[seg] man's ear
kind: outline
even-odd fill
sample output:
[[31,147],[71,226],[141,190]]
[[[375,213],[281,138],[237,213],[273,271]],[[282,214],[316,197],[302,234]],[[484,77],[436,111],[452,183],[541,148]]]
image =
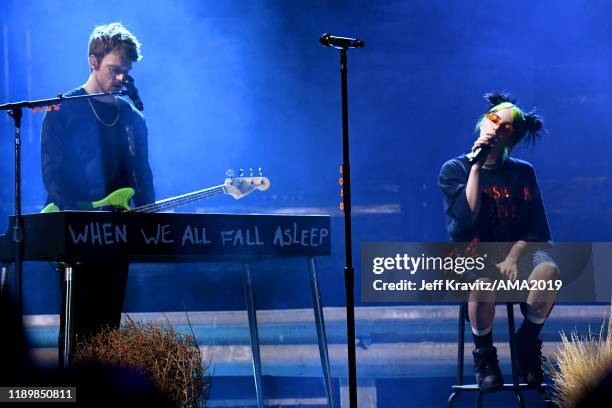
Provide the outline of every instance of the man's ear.
[[97,69],[98,64],[96,56],[92,55],[90,55],[89,58],[89,65],[91,70]]

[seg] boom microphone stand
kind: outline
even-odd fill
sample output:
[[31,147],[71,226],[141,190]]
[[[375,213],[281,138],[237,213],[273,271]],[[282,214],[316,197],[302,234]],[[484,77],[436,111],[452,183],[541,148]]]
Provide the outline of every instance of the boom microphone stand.
[[57,98],[9,103],[0,105],[0,111],[7,111],[9,115],[14,121],[14,156],[15,210],[13,232],[13,239],[15,243],[15,286],[16,310],[20,320],[23,315],[22,282],[24,232],[22,224],[21,193],[21,122],[23,115],[23,108],[28,108],[33,109],[46,107],[47,111],[51,110],[53,105],[57,110],[61,102],[70,100],[110,95],[115,96],[128,95],[127,91],[124,90],[116,92],[79,95],[67,97],[60,93]]
[[331,36],[328,32],[321,36],[320,41],[322,45],[339,49],[340,53],[340,63],[342,110],[343,158],[342,170],[343,190],[343,204],[345,232],[345,266],[344,271],[346,298],[348,363],[349,387],[349,404],[351,408],[357,408],[356,358],[355,341],[354,286],[355,275],[352,258],[351,196],[350,181],[348,114],[347,69],[347,48],[362,48],[366,44],[358,39]]

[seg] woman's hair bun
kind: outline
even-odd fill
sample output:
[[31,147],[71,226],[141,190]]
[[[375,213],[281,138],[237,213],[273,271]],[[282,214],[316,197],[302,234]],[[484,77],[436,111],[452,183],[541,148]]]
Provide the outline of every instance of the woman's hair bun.
[[525,124],[527,132],[531,132],[535,133],[542,129],[543,123],[541,118],[538,114],[533,111],[531,112],[525,113]]
[[497,91],[495,92],[484,94],[484,98],[490,103],[492,107],[496,106],[504,102],[509,102],[515,104],[516,100],[512,98],[510,94],[504,91]]

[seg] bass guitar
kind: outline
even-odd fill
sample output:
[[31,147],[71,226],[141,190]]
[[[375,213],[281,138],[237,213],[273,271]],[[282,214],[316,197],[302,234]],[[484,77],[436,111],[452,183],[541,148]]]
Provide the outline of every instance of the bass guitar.
[[[129,187],[123,188],[116,190],[104,198],[100,200],[92,202],[78,202],[78,210],[98,210],[108,208],[116,211],[131,212],[160,212],[165,211],[200,200],[223,194],[227,194],[238,200],[256,190],[265,191],[270,187],[270,182],[268,178],[261,176],[259,177],[230,177],[226,178],[223,184],[181,195],[165,199],[141,206],[133,208],[131,208],[129,203],[135,193],[134,189]],[[56,204],[51,203],[43,208],[42,213],[58,212],[62,210]]]

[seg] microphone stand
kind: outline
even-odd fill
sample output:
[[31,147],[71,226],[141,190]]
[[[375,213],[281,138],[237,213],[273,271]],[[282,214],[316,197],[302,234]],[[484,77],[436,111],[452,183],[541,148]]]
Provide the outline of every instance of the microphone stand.
[[349,153],[348,106],[347,63],[347,46],[337,47],[340,52],[341,93],[342,105],[342,135],[343,145],[342,184],[343,192],[342,196],[343,202],[345,238],[345,265],[344,270],[346,305],[347,323],[348,372],[349,380],[349,406],[352,408],[357,408],[356,351],[355,346],[355,313],[354,288],[355,274],[352,257],[352,235],[351,212],[351,187]]
[[31,101],[24,101],[4,104],[0,105],[0,111],[6,111],[13,120],[15,129],[14,136],[14,167],[15,209],[13,231],[13,240],[15,243],[15,291],[17,315],[21,322],[23,315],[22,278],[23,265],[24,233],[22,220],[21,195],[21,123],[23,115],[23,108],[28,108],[32,109],[46,107],[49,111],[52,105],[58,105],[64,101],[102,96],[117,96],[126,95],[127,91],[124,90],[116,92],[79,95],[66,97],[62,93],[55,98]]

